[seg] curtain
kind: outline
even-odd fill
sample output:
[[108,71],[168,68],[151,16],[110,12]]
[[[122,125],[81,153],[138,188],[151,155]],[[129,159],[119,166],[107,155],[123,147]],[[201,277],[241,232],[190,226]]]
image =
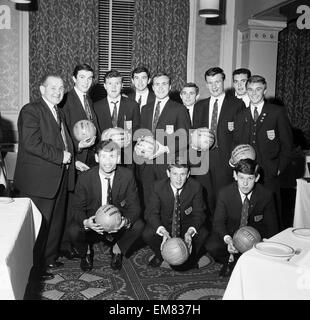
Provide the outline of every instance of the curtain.
[[135,0],[135,13],[133,29],[133,47],[132,58],[133,68],[139,65],[144,65],[150,70],[151,74],[162,71],[170,75],[172,82],[172,88],[180,90],[186,81],[187,59],[188,36],[189,24],[189,0]]
[[310,30],[299,30],[296,26],[296,21],[291,23],[283,30],[279,34],[278,58],[277,69],[276,98],[280,100],[287,107],[290,120],[293,128],[303,132],[304,137],[307,142],[308,148],[310,148]]
[[42,78],[46,73],[51,72],[59,73],[63,79],[67,91],[73,85],[72,78],[72,73],[76,64],[83,63],[89,64],[94,70],[97,76],[98,62],[98,0],[40,0],[38,3],[38,10],[30,13],[29,18],[29,42],[30,48],[29,56],[30,90],[30,100],[34,100],[40,97],[39,88],[40,82]]

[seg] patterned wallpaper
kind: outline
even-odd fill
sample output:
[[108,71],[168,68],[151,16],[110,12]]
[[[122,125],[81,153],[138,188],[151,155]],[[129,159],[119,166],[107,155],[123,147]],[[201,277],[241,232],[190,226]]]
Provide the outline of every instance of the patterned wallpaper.
[[200,90],[200,99],[205,98],[210,96],[209,92],[206,86],[204,78],[204,74],[210,67],[214,67],[219,66],[220,56],[221,32],[221,26],[206,25],[204,18],[197,17],[196,27],[196,31],[195,66],[195,81],[198,86]]
[[19,41],[20,21],[18,17],[20,13],[14,9],[15,4],[9,1],[2,0],[0,6],[0,72],[0,110],[1,114],[5,111],[14,111],[18,112],[19,108],[19,89],[20,85],[19,81],[19,54],[20,56],[19,47]]

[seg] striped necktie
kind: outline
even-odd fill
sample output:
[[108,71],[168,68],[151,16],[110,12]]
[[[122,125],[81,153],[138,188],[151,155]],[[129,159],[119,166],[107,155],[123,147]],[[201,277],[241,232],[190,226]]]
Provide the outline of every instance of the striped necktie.
[[114,104],[114,106],[112,116],[112,125],[113,127],[117,127],[117,117],[118,119],[117,110],[117,105],[118,101],[114,102],[113,101],[110,103]]
[[247,226],[248,219],[248,215],[249,207],[250,203],[248,197],[246,196],[243,202],[242,208],[241,215],[240,227]]
[[172,237],[180,237],[180,218],[181,212],[180,199],[179,190],[177,190],[176,193],[175,197],[174,210],[172,222]]
[[154,116],[152,126],[152,132],[155,137],[155,133],[156,129],[160,114],[160,105],[161,101],[158,101],[156,107]]
[[84,104],[85,110],[87,117],[88,120],[92,121],[93,119],[92,120],[92,115],[89,103],[88,102],[86,94],[84,94]]

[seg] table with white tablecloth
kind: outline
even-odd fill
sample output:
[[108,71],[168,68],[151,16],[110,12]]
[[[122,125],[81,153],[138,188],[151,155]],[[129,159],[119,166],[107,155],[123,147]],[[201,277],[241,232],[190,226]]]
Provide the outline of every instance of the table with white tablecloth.
[[293,228],[288,228],[268,240],[281,243],[291,246],[294,250],[301,249],[300,253],[289,258],[268,256],[260,253],[257,249],[253,248],[241,255],[232,273],[222,300],[310,300],[310,239],[296,237],[292,232]]
[[40,212],[34,204],[29,198],[14,198],[12,203],[0,203],[0,300],[15,300],[23,299],[29,276],[33,263],[33,247],[40,228],[42,218]]
[[302,179],[297,179],[296,194],[295,206],[294,215],[294,219],[293,226],[295,227],[302,228],[310,228],[310,180]]

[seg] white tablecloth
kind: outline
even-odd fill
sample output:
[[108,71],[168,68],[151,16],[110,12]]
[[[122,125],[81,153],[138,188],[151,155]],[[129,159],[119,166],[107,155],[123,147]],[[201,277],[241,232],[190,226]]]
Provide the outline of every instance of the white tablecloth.
[[28,198],[15,198],[13,203],[5,204],[0,204],[0,300],[18,300],[23,299],[30,271],[33,264],[33,248],[41,223],[41,214],[32,201]]
[[299,228],[310,228],[310,183],[303,179],[297,179],[296,196],[294,215],[294,219],[293,226]]
[[302,249],[301,253],[292,257],[290,261],[285,258],[281,258],[266,256],[260,253],[254,248],[246,252],[240,257],[234,269],[223,297],[223,300],[310,300],[310,240],[298,238],[292,233],[293,228],[289,228],[269,239],[271,241],[280,242],[289,245],[295,249],[300,248]]

